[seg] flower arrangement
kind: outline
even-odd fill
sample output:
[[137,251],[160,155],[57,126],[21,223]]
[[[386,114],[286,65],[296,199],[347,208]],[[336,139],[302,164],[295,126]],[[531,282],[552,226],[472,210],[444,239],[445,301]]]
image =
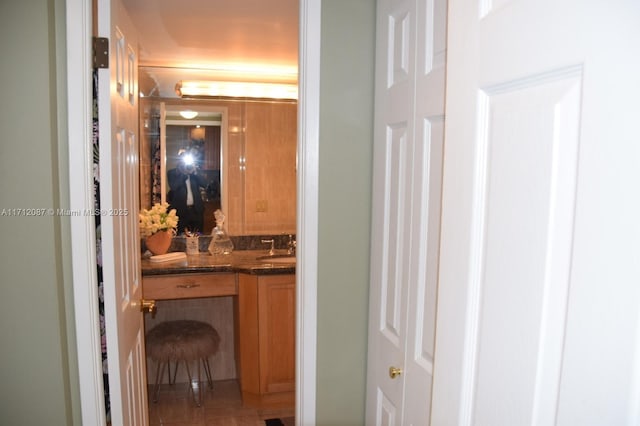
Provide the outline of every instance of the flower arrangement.
[[172,231],[176,229],[178,222],[178,217],[175,208],[167,212],[169,204],[165,202],[166,203],[157,203],[153,205],[151,209],[143,209],[139,215],[139,220],[140,232],[142,237],[147,237],[152,235],[159,231]]

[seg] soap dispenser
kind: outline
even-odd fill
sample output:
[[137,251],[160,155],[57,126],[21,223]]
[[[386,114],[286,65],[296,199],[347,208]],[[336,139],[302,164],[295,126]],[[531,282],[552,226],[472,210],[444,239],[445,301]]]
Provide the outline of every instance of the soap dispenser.
[[209,253],[214,254],[229,254],[234,250],[234,246],[224,227],[225,216],[222,211],[219,209],[214,212],[214,217],[217,224],[211,232],[212,238],[208,248]]

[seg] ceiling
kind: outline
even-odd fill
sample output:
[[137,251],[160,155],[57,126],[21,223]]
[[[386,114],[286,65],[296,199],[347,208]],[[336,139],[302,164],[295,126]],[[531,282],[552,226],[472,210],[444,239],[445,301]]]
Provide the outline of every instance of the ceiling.
[[182,79],[229,81],[248,81],[297,83],[298,61],[298,0],[121,0],[139,33],[140,88],[143,93],[166,97],[175,97],[175,84]]

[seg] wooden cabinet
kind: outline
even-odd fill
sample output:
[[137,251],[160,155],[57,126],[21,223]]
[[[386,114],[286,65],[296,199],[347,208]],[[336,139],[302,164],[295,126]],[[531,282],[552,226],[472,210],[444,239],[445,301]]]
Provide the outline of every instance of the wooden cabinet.
[[239,274],[238,310],[240,381],[244,404],[259,407],[294,407],[295,380],[295,275],[266,275],[262,276]]
[[228,232],[232,235],[264,235],[296,232],[297,136],[297,103],[281,102],[247,102],[245,108],[245,136],[241,179],[232,182],[229,176],[229,193],[243,194],[242,212],[228,212]]
[[[296,321],[295,274],[259,275],[228,273],[187,273],[183,274],[143,276],[143,298],[156,300],[162,303],[184,302],[188,299],[219,298],[215,296],[233,296],[233,321],[230,317],[232,310],[228,311],[230,327],[215,326],[225,332],[224,340],[232,343],[226,354],[235,354],[236,368],[245,405],[264,408],[293,408],[295,404],[295,325]],[[158,321],[170,319],[159,312]]]

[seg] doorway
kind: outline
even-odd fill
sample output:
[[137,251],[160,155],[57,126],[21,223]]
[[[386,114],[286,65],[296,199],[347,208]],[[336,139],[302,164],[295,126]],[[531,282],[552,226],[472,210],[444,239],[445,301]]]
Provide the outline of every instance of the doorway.
[[[316,0],[301,0],[300,45],[300,89],[298,144],[298,236],[298,269],[297,318],[297,397],[296,418],[302,423],[313,423],[315,419],[316,290],[317,286],[318,158],[320,33],[320,2]],[[91,172],[92,154],[85,143],[91,139],[91,66],[90,61],[92,8],[81,0],[66,0],[67,34],[67,91],[69,150],[70,201],[70,206],[75,209],[92,209],[92,204]],[[102,391],[102,362],[97,349],[100,345],[97,318],[97,287],[95,273],[95,233],[89,217],[76,217],[71,222],[74,287],[74,300],[80,391],[83,423],[101,425],[105,424]]]
[[[252,50],[242,52],[238,57],[249,60],[220,72],[231,53],[223,44],[238,43],[240,48],[248,48],[245,44],[226,39],[228,33],[237,34],[244,30],[248,39],[254,39],[256,30],[264,21],[268,27],[278,20],[288,24],[291,13],[282,11],[283,6],[292,5],[297,12],[296,0],[276,0],[268,14],[260,2],[245,0],[232,4],[220,3],[212,10],[209,2],[191,1],[189,6],[177,10],[171,5],[143,0],[120,0],[136,30],[139,43],[140,145],[147,143],[147,132],[160,135],[160,153],[160,167],[152,166],[151,170],[160,169],[160,185],[150,185],[160,188],[161,199],[177,210],[178,222],[178,237],[187,232],[199,233],[202,237],[211,235],[214,210],[209,209],[208,190],[214,180],[214,169],[202,154],[211,151],[205,148],[209,131],[201,138],[194,136],[193,128],[188,135],[173,126],[178,122],[205,123],[205,112],[221,111],[222,130],[217,140],[223,141],[229,149],[219,153],[217,172],[222,172],[222,212],[226,216],[225,229],[233,237],[256,237],[279,233],[291,234],[295,232],[295,173],[282,177],[280,171],[295,168],[295,105],[280,106],[280,99],[264,99],[251,93],[247,97],[230,94],[222,99],[216,96],[183,95],[189,89],[227,86],[223,78],[238,78],[237,84],[248,84],[265,77],[264,73],[255,71]],[[217,297],[175,302],[158,301],[156,319],[145,314],[145,330],[160,322],[184,319],[197,319],[213,326],[221,334],[221,345],[218,353],[212,360],[214,388],[220,380],[240,380],[240,373],[235,371],[240,360],[233,333],[234,313],[232,300]],[[221,402],[205,399],[203,411],[189,404],[179,409],[165,406],[173,400],[161,397],[158,404],[149,401],[150,422],[193,421],[215,408]],[[192,213],[186,208],[184,187],[178,177],[186,175],[181,152],[198,158],[192,163],[195,206]],[[146,121],[148,109],[159,111],[159,128],[147,129]],[[269,200],[269,210],[251,210],[256,198]],[[147,380],[151,384],[155,365],[147,359]],[[189,378],[179,369],[177,382],[186,384]],[[267,227],[266,218],[277,219],[278,229]],[[265,50],[271,47],[271,34],[264,34]],[[175,394],[179,405],[184,402],[184,391]],[[284,209],[280,197],[290,199],[289,209]],[[140,167],[147,166],[142,158],[149,153],[141,149]],[[162,49],[156,43],[156,39],[165,39]],[[220,15],[227,16],[228,22],[220,22]],[[196,116],[183,116],[184,112],[195,112]],[[271,158],[271,152],[280,152],[278,158]],[[243,68],[251,70],[241,74],[236,71]],[[206,253],[206,245],[201,244],[200,251]],[[279,68],[275,67],[268,72],[279,73]],[[143,287],[147,281],[143,267]],[[180,22],[188,22],[190,26],[176,25]],[[181,413],[183,417],[174,418],[175,413]],[[271,188],[277,188],[277,194],[272,194]],[[141,181],[149,178],[141,173]],[[257,9],[250,13],[245,7]],[[201,40],[215,40],[209,44]],[[242,391],[247,391],[243,380]],[[244,20],[252,24],[249,29]]]

